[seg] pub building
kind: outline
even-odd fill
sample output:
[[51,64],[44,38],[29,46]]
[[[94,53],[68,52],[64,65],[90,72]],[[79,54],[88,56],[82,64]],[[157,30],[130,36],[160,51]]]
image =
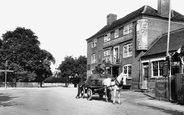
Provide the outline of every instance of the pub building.
[[[158,6],[157,10],[147,5],[142,7],[119,19],[117,19],[117,15],[113,14],[107,15],[107,24],[95,34],[90,37],[86,39],[87,43],[87,78],[91,75],[92,70],[97,66],[101,66],[104,67],[104,70],[115,77],[122,73],[126,79],[126,85],[133,89],[138,89],[142,88],[142,85],[146,77],[149,67],[149,63],[141,57],[144,56],[146,58],[146,53],[152,48],[153,44],[159,40],[163,34],[167,32],[168,25],[169,5],[169,0],[158,0]],[[172,10],[171,25],[171,31],[180,29],[184,27],[184,16],[176,11]],[[154,76],[158,73],[154,72]]]

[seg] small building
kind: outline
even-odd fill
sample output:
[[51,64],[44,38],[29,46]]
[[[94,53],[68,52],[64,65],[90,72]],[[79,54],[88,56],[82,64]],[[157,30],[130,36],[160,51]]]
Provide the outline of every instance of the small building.
[[[119,75],[122,71],[127,80],[126,82],[128,86],[129,84],[134,89],[139,89],[141,86],[141,79],[142,63],[141,58],[147,50],[149,50],[162,34],[166,33],[168,29],[169,1],[170,0],[158,0],[158,8],[157,10],[151,7],[146,5],[132,12],[124,17],[117,19],[117,15],[113,14],[107,15],[107,24],[95,34],[90,37],[86,39],[87,43],[87,78],[95,67],[96,66],[100,66],[105,67],[104,69],[115,77]],[[184,16],[176,11],[172,10],[171,27],[171,31],[180,29],[184,27]]]
[[[167,33],[163,34],[159,37],[157,39],[147,51],[141,58],[141,62],[142,70],[140,73],[141,74],[140,79],[140,80],[142,84],[144,80],[145,81],[147,82],[147,88],[151,91],[155,89],[155,85],[156,79],[160,78],[169,77],[164,75],[164,64],[166,60],[167,41]],[[184,28],[180,28],[182,29],[175,30],[170,33],[169,48],[169,53],[171,57],[171,61],[170,65],[171,67],[170,72],[171,70],[171,76],[173,76],[178,73],[183,73],[184,71],[183,61],[182,56],[178,56],[178,55],[181,51],[181,48],[184,44]]]

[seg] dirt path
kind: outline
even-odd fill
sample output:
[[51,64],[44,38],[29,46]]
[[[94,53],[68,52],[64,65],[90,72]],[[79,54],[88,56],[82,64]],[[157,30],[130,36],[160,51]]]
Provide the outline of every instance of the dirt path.
[[[98,97],[94,97],[91,102],[85,99],[77,99],[75,98],[77,91],[77,89],[72,86],[68,87],[69,88],[63,87],[41,88],[28,88],[6,89],[0,89],[0,115],[136,115],[147,115],[145,114],[154,115],[170,115],[170,114],[161,110],[156,109],[144,106],[134,103],[134,99],[137,98],[135,95],[126,96],[128,94],[130,94],[130,92],[123,92],[122,99],[121,97],[122,103],[121,105],[115,104],[115,105],[109,102],[105,102],[105,100],[99,100],[99,98]],[[139,94],[138,98],[145,98],[143,94]]]

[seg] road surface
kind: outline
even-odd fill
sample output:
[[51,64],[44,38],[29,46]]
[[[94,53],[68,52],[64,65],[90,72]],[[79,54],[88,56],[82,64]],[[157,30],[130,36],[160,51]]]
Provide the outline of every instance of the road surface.
[[64,87],[58,87],[36,88],[6,88],[8,89],[1,88],[0,91],[0,115],[172,115],[183,114],[178,112],[155,108],[144,105],[137,103],[137,100],[143,100],[147,98],[145,95],[139,92],[123,91],[121,97],[122,104],[121,105],[117,104],[113,104],[110,102],[105,102],[105,98],[104,100],[99,100],[99,98],[95,96],[94,97],[90,102],[86,99],[76,99],[75,97],[77,92],[77,88],[72,87],[74,86],[69,86],[68,88]]

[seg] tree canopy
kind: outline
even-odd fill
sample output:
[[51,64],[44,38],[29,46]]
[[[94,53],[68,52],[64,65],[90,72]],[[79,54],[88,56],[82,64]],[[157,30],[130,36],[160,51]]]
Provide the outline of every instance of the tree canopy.
[[7,60],[8,62],[8,69],[14,70],[19,77],[18,80],[26,81],[35,80],[40,81],[44,79],[46,77],[52,74],[50,67],[50,62],[55,63],[55,60],[51,53],[47,51],[40,48],[40,43],[37,36],[35,34],[32,30],[23,28],[22,27],[18,27],[13,31],[8,31],[4,34],[2,35],[2,39],[0,42],[1,47],[0,48],[0,62],[3,62],[0,64],[0,68],[3,69],[6,67],[4,65]]
[[82,77],[82,76],[86,76],[87,66],[87,58],[84,56],[79,56],[78,58],[74,58],[71,56],[66,56],[62,62],[59,66],[59,70],[61,71],[61,77],[75,76],[76,74]]

